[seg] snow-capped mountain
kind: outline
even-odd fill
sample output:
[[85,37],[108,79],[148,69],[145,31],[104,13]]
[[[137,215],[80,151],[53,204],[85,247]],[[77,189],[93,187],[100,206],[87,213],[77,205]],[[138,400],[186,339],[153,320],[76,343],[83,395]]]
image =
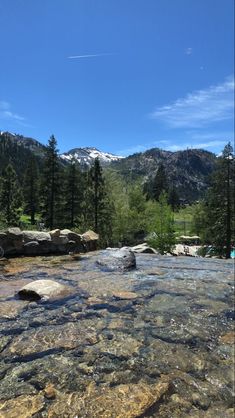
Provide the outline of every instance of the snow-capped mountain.
[[76,160],[82,165],[90,166],[94,161],[94,159],[98,157],[102,165],[108,164],[114,161],[118,161],[125,157],[123,157],[111,154],[112,153],[103,152],[93,147],[87,147],[85,148],[76,148],[69,151],[65,153],[60,155],[61,158],[67,161],[69,161],[74,158]]

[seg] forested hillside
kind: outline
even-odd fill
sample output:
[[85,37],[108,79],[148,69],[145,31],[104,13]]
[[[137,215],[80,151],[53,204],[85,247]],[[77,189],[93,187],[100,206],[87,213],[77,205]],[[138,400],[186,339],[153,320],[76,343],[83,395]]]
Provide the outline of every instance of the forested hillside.
[[174,152],[166,151],[155,148],[142,153],[135,154],[117,162],[112,162],[112,167],[119,171],[122,176],[131,181],[135,180],[141,177],[146,186],[150,188],[159,165],[163,165],[167,174],[169,187],[174,187],[183,201],[192,202],[202,197],[209,184],[209,177],[215,167],[216,158],[215,154],[209,152],[204,150],[192,149]]
[[[167,175],[169,189],[174,188],[177,192],[183,202],[192,202],[202,197],[208,186],[209,177],[215,166],[216,158],[215,154],[202,150],[192,149],[174,152],[166,151],[156,148],[124,158],[119,158],[110,154],[100,152],[93,148],[76,148],[75,150],[59,155],[60,164],[66,165],[72,160],[78,162],[82,171],[90,168],[97,156],[104,168],[110,167],[121,175],[125,180],[129,180],[130,182],[141,181],[148,190],[152,188],[152,184],[157,171],[160,165],[163,165]],[[39,142],[31,138],[26,138],[20,135],[16,135],[5,132],[0,134],[0,173],[10,161],[18,175],[22,178],[22,174],[26,169],[32,155],[34,156],[38,167],[42,167],[45,154],[46,147]]]
[[26,138],[20,135],[17,135],[6,132],[0,132],[0,176],[9,163],[11,163],[19,178],[21,180],[23,179],[23,175],[29,163],[30,159],[34,156],[38,167],[41,167],[43,163],[43,159],[45,158],[45,151],[46,147],[41,144],[37,141],[30,138]]
[[104,168],[97,157],[84,170],[74,157],[65,163],[59,154],[56,138],[52,135],[46,147],[36,141],[9,134],[1,134],[0,139],[0,229],[10,226],[20,226],[24,228],[37,228],[40,222],[46,229],[61,228],[68,228],[81,232],[91,228],[99,234],[101,247],[123,245],[131,245],[147,240],[162,253],[169,252],[174,246],[176,237],[174,221],[176,211],[200,197],[202,199],[191,207],[193,220],[190,233],[196,233],[208,244],[215,244],[220,254],[229,256],[234,236],[234,154],[230,143],[225,147],[221,157],[217,158],[212,154],[202,150],[190,150],[174,153],[155,149],[120,160]]

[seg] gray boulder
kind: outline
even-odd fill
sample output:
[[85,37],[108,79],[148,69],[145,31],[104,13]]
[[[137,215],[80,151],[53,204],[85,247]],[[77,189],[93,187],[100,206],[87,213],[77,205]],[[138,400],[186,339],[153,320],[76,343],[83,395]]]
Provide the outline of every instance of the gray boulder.
[[35,300],[44,299],[55,298],[68,295],[69,293],[69,289],[65,286],[59,283],[52,280],[36,280],[26,285],[19,290],[18,294],[20,298],[28,300]]
[[69,240],[67,236],[63,235],[59,235],[61,236],[56,236],[54,237],[53,235],[52,240],[53,244],[60,246],[60,245],[64,245],[68,244]]
[[22,232],[19,228],[15,227],[11,227],[13,228],[8,228],[5,232],[1,232],[0,237],[0,245],[4,251],[5,255],[17,255],[21,254],[23,245],[23,236]]
[[123,249],[106,250],[105,255],[104,253],[103,257],[98,260],[97,259],[97,264],[111,271],[120,270],[124,271],[136,268],[136,261],[135,254],[128,248],[121,248]]
[[51,241],[51,236],[48,232],[38,231],[23,231],[23,238],[25,243],[33,241],[39,241],[37,242],[46,241]]
[[49,233],[52,238],[56,237],[59,237],[60,235],[60,229],[56,229],[49,231]]
[[19,229],[21,228],[15,227],[11,227],[6,230],[6,234],[8,238],[15,240],[21,240],[23,237],[23,232]]
[[81,236],[83,245],[85,250],[88,251],[93,251],[97,249],[97,242],[99,239],[99,235],[93,231],[92,230],[88,230],[83,234]]
[[71,240],[77,242],[75,243],[80,243],[82,238],[81,239],[81,235],[74,232],[68,229],[65,229],[60,231],[61,235],[62,236],[63,236],[67,237],[70,242]]
[[32,241],[25,243],[23,247],[24,253],[24,254],[29,255],[37,255],[39,252],[39,243],[36,241]]

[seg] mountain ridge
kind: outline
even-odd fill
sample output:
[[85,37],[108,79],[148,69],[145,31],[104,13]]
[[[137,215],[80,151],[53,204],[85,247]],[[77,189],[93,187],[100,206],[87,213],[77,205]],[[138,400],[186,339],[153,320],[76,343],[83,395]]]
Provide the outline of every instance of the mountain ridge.
[[[93,147],[76,147],[65,153],[59,154],[61,164],[65,165],[74,158],[80,165],[82,169],[86,169],[90,167],[97,156],[105,169],[110,168],[116,171],[127,181],[135,181],[140,179],[142,183],[153,181],[154,176],[160,164],[164,165],[168,177],[169,185],[175,187],[180,195],[187,201],[193,201],[198,199],[202,196],[209,184],[209,177],[215,167],[216,155],[208,151],[200,149],[190,149],[179,151],[169,151],[158,148],[153,148],[140,153],[136,153],[126,157],[118,156],[107,152],[103,152]],[[39,166],[43,166],[43,159],[45,158],[46,146],[32,138],[17,134],[0,131],[0,174],[4,167],[11,161],[19,176],[21,176],[26,167],[27,162],[33,154],[36,158]]]

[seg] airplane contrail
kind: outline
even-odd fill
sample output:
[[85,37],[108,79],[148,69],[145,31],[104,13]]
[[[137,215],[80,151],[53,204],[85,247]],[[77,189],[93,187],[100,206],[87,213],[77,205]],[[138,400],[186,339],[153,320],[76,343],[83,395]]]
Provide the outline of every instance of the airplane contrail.
[[114,55],[114,53],[102,53],[98,54],[91,54],[81,55],[77,55],[66,57],[69,59],[77,59],[88,58],[99,57],[103,56]]

